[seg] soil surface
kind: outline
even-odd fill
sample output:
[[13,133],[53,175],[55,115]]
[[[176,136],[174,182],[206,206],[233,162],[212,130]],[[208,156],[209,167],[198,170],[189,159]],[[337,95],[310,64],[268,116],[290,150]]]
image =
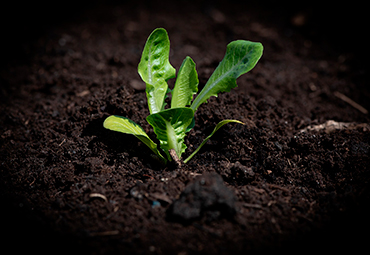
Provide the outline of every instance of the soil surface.
[[[15,42],[1,62],[0,145],[0,170],[1,228],[4,235],[2,249],[25,252],[88,254],[242,254],[252,251],[332,252],[346,249],[361,250],[368,239],[370,160],[370,119],[366,109],[370,110],[370,95],[365,76],[368,66],[361,65],[357,49],[345,47],[348,37],[338,42],[337,28],[327,32],[323,17],[327,14],[305,7],[286,9],[273,4],[269,7],[230,4],[226,2],[180,1],[181,5],[159,4],[145,1],[139,4],[90,4],[87,8],[79,5],[73,12],[64,7],[68,17],[47,15],[51,23],[32,30],[17,28],[30,38]],[[252,71],[238,79],[238,88],[210,100],[196,111],[196,124],[185,140],[188,147],[185,158],[210,134],[217,123],[224,119],[238,119],[246,125],[230,124],[223,126],[190,162],[177,169],[172,165],[164,166],[157,162],[147,147],[134,137],[106,130],[102,126],[104,119],[112,114],[126,116],[142,126],[154,141],[155,135],[145,119],[148,114],[145,91],[137,71],[142,49],[149,34],[157,27],[164,27],[168,32],[171,43],[170,61],[177,71],[186,55],[191,56],[197,65],[201,88],[224,55],[227,44],[233,40],[242,39],[263,42],[264,55]],[[340,12],[328,18],[333,23],[332,19],[341,17]],[[44,22],[33,21],[35,26]],[[42,13],[34,8],[35,15]]]

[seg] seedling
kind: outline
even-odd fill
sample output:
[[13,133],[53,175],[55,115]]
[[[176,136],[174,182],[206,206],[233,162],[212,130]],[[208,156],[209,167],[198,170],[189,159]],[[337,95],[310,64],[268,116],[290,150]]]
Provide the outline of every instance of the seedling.
[[[162,28],[158,28],[151,33],[145,44],[138,68],[138,73],[146,84],[146,94],[150,114],[146,119],[153,129],[160,143],[160,148],[151,140],[142,127],[126,117],[111,115],[104,122],[104,127],[111,130],[134,135],[145,144],[165,163],[169,161],[180,159],[187,147],[184,142],[184,137],[195,125],[194,114],[202,103],[206,102],[211,96],[216,96],[222,92],[228,92],[237,86],[236,79],[251,70],[256,64],[262,55],[263,47],[261,43],[242,40],[234,41],[228,44],[225,56],[219,64],[199,94],[193,99],[193,95],[198,92],[198,77],[194,61],[187,55],[179,69],[173,90],[168,89],[167,80],[176,77],[176,71],[169,61],[170,44],[167,32]],[[214,130],[183,163],[187,163],[214,134],[220,128],[229,122],[244,124],[237,120],[223,120],[217,124]],[[170,92],[172,94],[171,105],[167,110],[165,100]]]

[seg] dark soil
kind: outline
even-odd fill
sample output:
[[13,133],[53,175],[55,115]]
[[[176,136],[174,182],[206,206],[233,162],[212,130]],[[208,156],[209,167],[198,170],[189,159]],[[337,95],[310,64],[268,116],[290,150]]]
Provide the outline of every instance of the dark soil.
[[[370,109],[370,96],[366,76],[368,66],[362,65],[358,48],[348,46],[354,33],[342,19],[344,8],[334,13],[308,6],[285,9],[274,2],[271,6],[230,5],[225,2],[179,1],[180,5],[143,3],[78,6],[72,12],[64,6],[65,15],[45,15],[51,23],[30,20],[31,25],[15,26],[27,39],[18,34],[17,41],[8,40],[6,53],[1,64],[0,145],[0,189],[2,241],[4,250],[58,254],[245,254],[252,251],[333,252],[349,248],[352,252],[364,248],[368,238],[369,216],[370,145],[369,114],[338,97],[338,92],[345,95],[366,109]],[[148,35],[156,27],[166,27],[171,41],[171,63],[178,69],[187,54],[196,62],[202,87],[225,53],[226,46],[231,40],[244,39],[263,42],[264,56],[252,71],[238,79],[238,88],[210,100],[196,112],[196,125],[186,138],[188,156],[222,119],[239,119],[247,125],[229,124],[221,128],[192,160],[179,169],[162,166],[153,158],[149,149],[134,137],[106,130],[102,126],[104,119],[111,114],[126,116],[142,126],[154,140],[155,136],[144,118],[149,114],[137,69],[142,49]],[[365,124],[349,129],[300,131],[308,126],[322,124],[329,120]],[[347,32],[345,39],[337,34],[342,29]],[[35,15],[43,15],[36,6]],[[327,30],[333,23],[338,26]]]

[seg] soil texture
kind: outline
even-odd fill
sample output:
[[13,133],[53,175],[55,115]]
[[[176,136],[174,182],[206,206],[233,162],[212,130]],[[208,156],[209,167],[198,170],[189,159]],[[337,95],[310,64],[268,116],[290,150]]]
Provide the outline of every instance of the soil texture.
[[[288,9],[273,4],[269,7],[222,1],[181,1],[175,4],[151,1],[102,4],[98,2],[87,6],[79,6],[67,17],[48,15],[52,23],[28,34],[30,38],[11,47],[1,63],[0,144],[0,172],[1,228],[4,236],[2,248],[24,252],[90,254],[244,254],[248,252],[311,251],[333,252],[345,249],[361,250],[368,239],[370,160],[370,96],[366,76],[368,66],[361,64],[357,49],[345,48],[348,38],[338,43],[336,34],[325,32],[319,24],[326,14],[304,6]],[[142,49],[149,34],[157,27],[166,28],[171,42],[170,62],[178,70],[185,56],[191,56],[197,65],[201,89],[224,55],[227,44],[233,40],[242,39],[261,42],[264,46],[264,54],[255,69],[237,79],[238,87],[230,92],[212,98],[196,112],[196,124],[185,140],[187,148],[184,158],[191,154],[210,133],[218,122],[224,119],[238,119],[246,124],[229,123],[218,131],[191,161],[177,168],[172,165],[163,166],[151,155],[151,151],[135,137],[106,130],[102,125],[105,118],[113,114],[125,116],[142,126],[152,139],[156,140],[155,135],[145,119],[149,114],[146,102],[145,87],[136,71]]]

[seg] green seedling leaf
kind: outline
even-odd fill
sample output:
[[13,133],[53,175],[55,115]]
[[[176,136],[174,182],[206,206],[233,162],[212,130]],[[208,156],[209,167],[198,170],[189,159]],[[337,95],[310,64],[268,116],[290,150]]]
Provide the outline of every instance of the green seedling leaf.
[[192,121],[188,127],[187,126],[186,132],[189,132],[195,125],[195,118],[193,118]]
[[200,145],[188,158],[184,160],[184,163],[186,163],[202,148],[206,143],[215,133],[216,132],[224,125],[231,122],[236,123],[243,124],[244,126],[244,123],[240,121],[236,120],[222,120],[222,121],[218,123],[212,133],[206,138],[205,139]]
[[166,163],[166,159],[162,156],[157,147],[157,144],[153,142],[145,132],[142,127],[131,120],[125,117],[114,115],[112,115],[105,119],[104,123],[103,124],[104,128],[115,131],[119,132],[133,135],[136,137],[150,148],[164,163]]
[[160,143],[161,148],[167,154],[169,161],[171,158],[168,152],[170,149],[174,149],[179,159],[181,158],[181,154],[185,151],[186,147],[184,140],[186,129],[192,121],[194,114],[193,110],[189,108],[183,107],[185,108],[173,108],[169,109],[153,114],[149,115],[147,118],[148,123],[152,126],[154,130]]
[[236,81],[237,78],[251,70],[256,64],[262,55],[263,47],[261,43],[241,40],[237,40],[228,44],[226,53],[223,59],[213,73],[202,90],[192,103],[191,107],[195,112],[200,105],[208,100],[212,96],[217,96],[221,92],[228,92],[237,86]]
[[162,80],[159,80],[155,86],[154,86],[148,83],[146,85],[146,91],[148,103],[149,110],[151,114],[159,112],[163,110],[165,106],[165,100],[167,93],[168,85],[166,81]]
[[138,66],[138,72],[142,79],[146,84],[146,91],[148,100],[148,104],[151,115],[164,109],[164,101],[167,91],[168,86],[167,84],[167,80],[175,77],[176,71],[169,62],[170,42],[166,30],[162,28],[158,28],[153,31],[147,40],[143,50],[141,60]]
[[190,105],[193,99],[193,95],[197,93],[198,89],[198,84],[199,82],[195,64],[193,60],[188,56],[184,60],[179,70],[177,79],[176,80],[174,88],[172,92],[171,108],[176,108],[185,107]]

